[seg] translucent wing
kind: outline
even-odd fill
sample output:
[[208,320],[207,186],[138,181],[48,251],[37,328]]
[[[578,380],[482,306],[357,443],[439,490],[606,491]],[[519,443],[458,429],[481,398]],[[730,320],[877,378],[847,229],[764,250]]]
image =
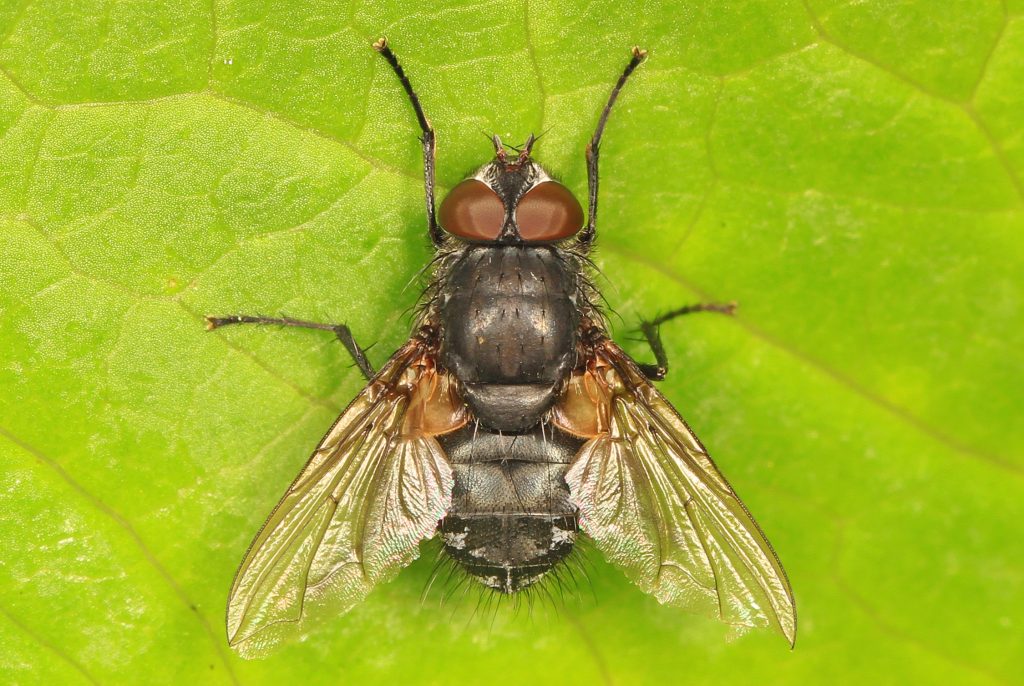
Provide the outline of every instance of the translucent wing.
[[401,349],[341,415],[291,485],[251,545],[237,573],[228,599],[227,628],[229,643],[244,657],[260,657],[282,640],[302,632],[307,617],[347,611],[364,598],[376,583],[390,578],[418,556],[418,542],[433,535],[438,521],[450,507],[453,482],[452,469],[434,436],[465,424],[465,411],[448,376],[434,370],[432,357],[416,338]]
[[600,345],[586,371],[576,373],[552,414],[555,425],[589,438],[566,476],[572,499],[579,509],[581,529],[591,537],[609,560],[621,567],[638,586],[662,602],[718,618],[736,626],[777,628],[793,645],[796,628],[795,607],[788,579],[767,539],[685,422],[618,346],[608,340]]

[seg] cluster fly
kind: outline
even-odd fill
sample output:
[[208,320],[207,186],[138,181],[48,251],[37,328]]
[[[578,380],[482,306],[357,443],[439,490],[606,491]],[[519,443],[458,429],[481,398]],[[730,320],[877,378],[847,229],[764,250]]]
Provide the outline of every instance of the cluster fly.
[[651,382],[664,379],[669,366],[657,328],[670,319],[696,311],[732,312],[732,305],[703,304],[682,308],[641,325],[657,363],[639,365],[610,338],[587,268],[596,234],[600,143],[612,106],[647,52],[636,48],[614,86],[587,149],[588,213],[570,191],[533,159],[534,135],[515,148],[493,137],[495,157],[453,188],[435,211],[435,133],[401,64],[383,37],[373,46],[390,65],[408,97],[422,133],[427,230],[437,254],[410,339],[376,372],[347,327],[292,319],[242,315],[207,318],[210,329],[241,323],[274,324],[325,330],[339,338],[369,381],[324,437],[250,545],[233,581],[227,608],[228,643],[244,657],[262,656],[280,642],[305,630],[306,618],[349,611],[378,583],[391,578],[418,556],[419,542],[439,535],[446,555],[479,582],[501,594],[515,594],[533,585],[566,559],[580,537],[586,537],[644,591],[666,604],[713,616],[738,627],[772,627],[793,644],[796,627],[794,600],[786,575],[768,540],[691,430]]

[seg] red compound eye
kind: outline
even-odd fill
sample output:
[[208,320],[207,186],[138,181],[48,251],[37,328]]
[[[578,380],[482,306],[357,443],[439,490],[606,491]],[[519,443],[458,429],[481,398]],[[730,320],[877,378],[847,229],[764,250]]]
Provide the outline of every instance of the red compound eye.
[[452,189],[441,203],[439,213],[440,224],[447,231],[456,236],[470,240],[496,240],[501,232],[505,217],[505,208],[497,194],[486,184],[476,179],[468,179],[461,182]]
[[583,224],[583,212],[582,207],[570,190],[558,182],[547,181],[539,184],[526,193],[520,200],[516,209],[516,220],[521,239],[528,242],[560,240],[571,236],[578,232]]

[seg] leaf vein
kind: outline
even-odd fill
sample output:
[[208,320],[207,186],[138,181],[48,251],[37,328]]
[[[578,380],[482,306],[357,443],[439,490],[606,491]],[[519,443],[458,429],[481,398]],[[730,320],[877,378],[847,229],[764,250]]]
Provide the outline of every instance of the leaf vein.
[[225,643],[215,632],[181,585],[155,555],[132,524],[122,515],[78,482],[55,460],[13,434],[4,427],[0,425],[0,434],[10,442],[33,456],[50,469],[72,489],[97,510],[122,529],[139,550],[148,564],[164,579],[168,586],[179,599],[194,615],[213,645],[214,651],[222,663],[231,682],[236,685],[240,683],[232,668],[226,652]]
[[533,33],[531,29],[530,12],[529,8],[530,0],[523,0],[523,18],[524,34],[527,52],[535,78],[539,95],[538,130],[543,134],[546,111],[547,92],[539,64]]
[[971,103],[972,95],[965,101],[959,101],[934,90],[923,83],[888,66],[874,58],[842,43],[827,31],[812,10],[808,0],[802,0],[806,11],[810,17],[821,41],[829,44],[849,55],[884,72],[908,85],[925,95],[955,106],[961,109],[985,138],[989,146],[1021,200],[1024,201],[1024,184],[1013,167],[1002,146],[991,130],[978,114]]
[[8,610],[0,605],[0,614],[7,618],[15,627],[35,642],[67,663],[90,683],[99,685],[101,683],[97,679],[93,677],[85,667],[67,653],[58,645],[52,642],[45,637],[35,632],[24,623],[11,614]]
[[[987,452],[958,440],[915,415],[911,411],[876,393],[855,379],[787,343],[740,316],[734,316],[733,320],[753,337],[787,354],[807,367],[819,372],[843,388],[882,410],[906,426],[958,453],[987,463],[1017,477],[1024,478],[1024,468],[1003,456]],[[661,274],[697,294],[703,301],[714,301],[713,297],[705,290],[661,264],[618,245],[604,244],[604,249],[617,253]]]

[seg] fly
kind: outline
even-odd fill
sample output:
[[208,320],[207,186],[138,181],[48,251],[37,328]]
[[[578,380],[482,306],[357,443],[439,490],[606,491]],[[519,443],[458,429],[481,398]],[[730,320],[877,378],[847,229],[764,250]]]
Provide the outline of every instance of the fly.
[[586,260],[596,235],[600,143],[612,106],[647,52],[636,48],[612,90],[587,149],[588,211],[532,157],[536,136],[514,148],[493,137],[495,157],[454,187],[435,210],[435,133],[400,63],[383,37],[373,46],[391,66],[408,97],[422,133],[427,231],[437,254],[410,339],[376,372],[347,327],[292,319],[242,315],[207,318],[209,329],[240,323],[274,324],[332,331],[349,352],[369,383],[331,427],[251,544],[234,579],[226,609],[228,642],[244,657],[258,657],[306,628],[306,618],[347,611],[417,557],[419,542],[440,535],[444,553],[485,586],[512,595],[536,583],[568,556],[579,537],[585,536],[642,589],[663,602],[741,626],[774,628],[793,643],[797,621],[790,584],[769,542],[692,431],[651,382],[663,379],[669,368],[658,327],[669,320],[696,311],[732,312],[732,305],[700,304],[679,309],[641,325],[657,363],[637,364],[609,336]]

